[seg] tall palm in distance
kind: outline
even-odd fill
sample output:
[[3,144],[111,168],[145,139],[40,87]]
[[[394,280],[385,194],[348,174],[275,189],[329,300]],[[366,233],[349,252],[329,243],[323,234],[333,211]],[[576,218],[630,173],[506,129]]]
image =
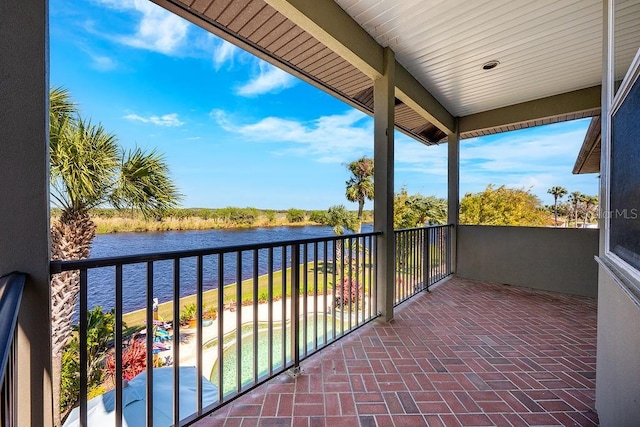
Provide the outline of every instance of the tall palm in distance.
[[373,181],[374,169],[374,160],[363,155],[363,157],[348,164],[347,167],[352,175],[346,183],[346,198],[351,202],[358,202],[358,207],[357,220],[361,222],[366,199],[373,200],[374,196],[374,185]]
[[585,222],[590,223],[591,221],[592,213],[597,214],[598,206],[598,196],[589,196],[585,195],[583,200],[585,204]]
[[[336,205],[330,207],[327,212],[327,217],[326,224],[332,227],[334,234],[340,236],[344,234],[345,229],[353,231],[357,231],[360,225],[359,221],[353,212],[348,211],[344,205]],[[336,262],[341,259],[343,248],[343,240],[335,240],[336,258]]]
[[569,196],[569,201],[573,208],[575,229],[576,228],[578,227],[578,212],[579,204],[584,201],[584,196],[581,192],[577,191],[573,191]]
[[[53,88],[50,92],[50,168],[52,201],[62,210],[60,218],[51,225],[51,257],[55,260],[83,259],[88,257],[96,228],[89,214],[90,209],[100,206],[112,206],[118,209],[132,209],[141,211],[144,216],[159,218],[169,209],[177,205],[180,196],[169,176],[168,167],[163,157],[154,151],[147,153],[137,148],[126,153],[118,144],[117,138],[99,124],[95,125],[79,116],[78,108],[71,100],[69,92],[61,88]],[[51,284],[51,296],[52,369],[54,408],[54,422],[60,426],[60,375],[62,350],[71,335],[71,323],[78,297],[79,287],[79,272],[73,271],[54,275]]]
[[566,188],[559,186],[554,186],[548,190],[548,193],[554,196],[554,216],[556,228],[558,225],[558,200],[565,196],[568,192]]

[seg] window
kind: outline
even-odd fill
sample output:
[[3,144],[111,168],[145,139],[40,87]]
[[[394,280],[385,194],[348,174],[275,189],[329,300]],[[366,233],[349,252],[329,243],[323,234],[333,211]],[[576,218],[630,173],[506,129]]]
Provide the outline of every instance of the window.
[[640,29],[637,25],[640,15],[640,3],[635,0],[609,0],[608,5],[607,56],[606,77],[603,85],[606,95],[606,104],[602,106],[606,119],[603,123],[603,135],[604,162],[602,170],[605,186],[602,194],[605,235],[605,257],[601,260],[614,274],[623,286],[640,300],[640,78]]
[[609,215],[609,248],[612,253],[640,272],[640,138],[640,80],[635,72],[635,82],[626,82],[622,89],[620,100],[612,111],[611,118],[610,190]]

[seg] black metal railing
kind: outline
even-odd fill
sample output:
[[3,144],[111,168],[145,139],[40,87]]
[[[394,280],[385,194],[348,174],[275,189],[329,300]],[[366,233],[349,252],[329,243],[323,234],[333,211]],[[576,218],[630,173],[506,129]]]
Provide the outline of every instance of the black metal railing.
[[[80,389],[77,405],[67,420],[67,425],[94,425],[88,414],[89,366],[96,366],[88,351],[88,315],[96,295],[110,294],[115,322],[112,344],[97,366],[110,359],[113,367],[109,405],[105,396],[99,397],[112,416],[108,423],[120,426],[123,420],[140,420],[147,425],[185,425],[205,416],[271,378],[287,370],[296,374],[300,361],[378,316],[375,258],[378,232],[351,235],[219,248],[72,261],[51,261],[52,275],[67,271],[79,271],[80,289],[77,322]],[[144,347],[143,372],[125,385],[124,376],[132,366],[132,347]],[[141,386],[147,402],[132,415],[133,405],[124,405],[134,386]],[[185,316],[190,306],[196,326],[187,329]],[[163,401],[157,389],[161,386],[170,388],[171,396]],[[165,302],[154,303],[157,294],[170,295]],[[167,419],[163,422],[158,410],[164,410]],[[143,301],[138,307],[130,307],[132,301]],[[170,384],[159,384],[166,379],[168,368]],[[153,369],[163,363],[169,367]]]
[[17,371],[16,367],[17,355],[17,322],[20,305],[27,275],[20,273],[13,273],[0,278],[0,425],[8,427],[17,426]]
[[395,291],[395,306],[424,290],[428,290],[430,286],[452,274],[451,255],[451,235],[452,225],[440,225],[421,228],[395,230],[395,254],[396,258]]

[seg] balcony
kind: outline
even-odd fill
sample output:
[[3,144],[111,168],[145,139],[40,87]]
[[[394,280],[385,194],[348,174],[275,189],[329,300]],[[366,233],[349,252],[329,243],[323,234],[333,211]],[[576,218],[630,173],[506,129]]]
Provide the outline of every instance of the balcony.
[[454,278],[426,292],[421,293],[398,307],[393,321],[387,324],[371,323],[301,363],[303,375],[296,379],[281,375],[194,425],[200,426],[337,426],[341,425],[380,426],[450,426],[599,425],[595,409],[596,334],[596,299],[588,297],[572,296],[526,288]]
[[[320,425],[353,423],[357,425],[598,425],[595,409],[596,299],[535,289],[452,277],[452,229],[450,225],[395,231],[394,318],[390,323],[377,322],[381,294],[377,262],[379,232],[357,235],[92,260],[52,262],[53,273],[80,270],[79,317],[80,366],[91,364],[86,353],[88,300],[98,270],[107,270],[115,296],[115,342],[124,342],[111,351],[115,362],[114,389],[105,408],[110,418],[97,420],[91,413],[97,402],[88,400],[86,367],[81,369],[80,403],[67,425],[115,424],[115,419],[153,421],[153,425]],[[141,297],[147,306],[137,316],[148,324],[154,323],[153,291],[158,282],[172,287],[175,303],[163,310],[172,327],[164,354],[173,357],[167,368],[143,369],[140,392],[145,400],[135,409],[129,407],[122,363],[131,341],[122,335],[123,290],[132,279],[146,278]],[[492,251],[495,256],[531,257],[528,270],[537,270],[536,257],[552,270],[558,266],[538,254],[511,247],[534,229],[462,229],[458,236],[469,248],[483,244],[483,236],[498,234],[505,249]],[[195,298],[198,314],[211,302],[219,309],[217,319],[210,328],[201,320],[188,329],[176,321],[185,302],[178,291],[189,282],[197,284]],[[525,242],[561,241],[576,248],[576,239],[597,242],[596,234],[581,230],[540,230]],[[171,397],[159,398],[154,386],[168,379]],[[216,291],[203,290],[203,277],[216,277]],[[141,334],[140,344],[155,349],[154,336]],[[154,354],[146,352],[146,366],[157,366]],[[159,421],[158,407],[164,407],[168,421]],[[574,256],[585,258],[596,248],[588,248]],[[257,287],[267,284],[265,301]],[[258,330],[268,334],[268,340],[259,339]],[[462,264],[463,269],[477,270],[477,266]],[[551,288],[564,289],[550,279]],[[527,269],[521,265],[515,269],[520,273]],[[553,248],[544,253],[553,258]]]
[[[377,262],[379,231],[361,234],[218,248],[71,261],[52,261],[53,281],[74,275],[79,281],[78,313],[75,319],[78,358],[76,374],[79,379],[78,405],[70,414],[64,426],[106,424],[124,420],[156,425],[185,425],[216,411],[263,383],[285,371],[296,378],[300,373],[300,362],[378,317],[388,292],[379,286]],[[395,282],[392,302],[397,305],[451,275],[451,225],[395,231]],[[115,343],[106,352],[90,353],[95,347],[97,330],[91,330],[93,306],[89,297],[96,292],[112,295],[114,325],[113,333],[102,339]],[[91,399],[90,378],[94,378],[94,366],[113,365],[107,379],[92,386],[107,392]],[[126,314],[125,301],[135,298],[142,309]],[[188,306],[192,306],[193,326],[186,325],[181,316]],[[159,288],[173,297],[160,305],[154,299]],[[217,314],[215,321],[204,323],[205,305]],[[196,289],[194,295],[184,296],[184,288]],[[136,349],[141,349],[141,356],[132,362]],[[125,337],[125,328],[137,331]],[[170,391],[162,396],[159,388]],[[141,404],[129,406],[132,400]]]
[[[600,422],[607,426],[637,426],[640,418],[640,374],[637,357],[640,352],[640,288],[637,269],[618,263],[608,247],[611,221],[604,216],[600,221],[602,232],[559,230],[522,230],[458,226],[461,139],[601,114],[602,120],[593,159],[601,168],[600,196],[603,213],[611,212],[610,197],[619,190],[611,177],[612,116],[638,78],[638,33],[638,3],[622,1],[514,2],[407,2],[388,14],[388,2],[327,0],[209,1],[154,0],[167,9],[374,116],[375,196],[377,260],[367,299],[372,312],[365,312],[365,323],[340,341],[322,340],[329,347],[298,362],[289,351],[280,358],[282,368],[301,367],[302,375],[292,380],[271,369],[276,379],[228,398],[226,406],[218,397],[213,418],[193,401],[197,416],[183,422],[234,425],[321,425],[337,421],[337,411],[361,425],[412,425],[401,418],[420,410],[416,425],[457,425],[596,424],[594,394],[596,293],[598,297],[597,411]],[[52,426],[49,233],[48,104],[49,81],[47,1],[3,2],[0,17],[1,97],[10,108],[0,109],[0,228],[0,277],[18,270],[27,274],[16,324],[17,303],[4,298],[17,291],[0,293],[0,314],[3,350],[0,425]],[[448,221],[457,225],[446,254],[453,258],[432,269],[425,249],[407,266],[423,268],[395,282],[393,218],[394,128],[425,144],[447,143]],[[478,73],[491,52],[501,51],[505,40],[504,63],[493,76]],[[437,271],[457,276],[424,293]],[[396,309],[393,322],[370,321],[380,311],[386,320],[393,316],[394,304],[404,301]],[[146,295],[146,317],[151,323],[151,302]],[[633,155],[619,164],[633,170]],[[620,201],[637,206],[631,194]],[[361,401],[369,386],[372,402]],[[176,391],[167,410],[175,412]],[[231,13],[241,14],[230,28]],[[373,283],[381,292],[372,297]],[[273,37],[250,37],[269,32]],[[572,297],[553,292],[585,295]],[[12,280],[2,281],[4,291]]]
[[[184,425],[220,410],[240,396],[283,372],[299,377],[301,361],[334,344],[379,316],[379,308],[390,302],[397,305],[451,275],[451,225],[395,231],[395,273],[391,275],[393,301],[386,301],[377,263],[379,232],[291,241],[76,261],[52,261],[53,281],[75,274],[79,281],[79,302],[75,337],[79,355],[77,374],[79,381],[78,406],[70,414],[65,425],[91,425],[135,420],[148,425]],[[96,292],[112,294],[115,328],[106,340],[116,344],[105,353],[91,353],[90,336],[96,342],[89,296]],[[94,379],[95,367],[111,364],[108,381],[97,384],[105,393],[91,399],[90,377]],[[160,306],[153,300],[160,286],[173,297]],[[134,313],[125,313],[125,302],[134,297],[143,308]],[[193,306],[193,326],[187,327],[181,315],[187,306]],[[204,323],[205,306],[215,308],[216,320]],[[142,394],[140,403],[130,407],[133,393]],[[184,287],[195,289],[194,295],[184,297]],[[138,347],[142,353],[134,363],[132,355]],[[125,336],[126,326],[136,330],[136,334]],[[134,374],[126,375],[136,363],[139,367]],[[169,389],[168,395],[161,395],[157,388]],[[205,282],[213,289],[205,291]]]

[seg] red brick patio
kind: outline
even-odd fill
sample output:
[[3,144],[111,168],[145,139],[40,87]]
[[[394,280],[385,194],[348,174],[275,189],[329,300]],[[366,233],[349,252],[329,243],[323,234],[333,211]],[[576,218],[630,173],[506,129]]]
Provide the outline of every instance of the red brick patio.
[[199,422],[197,426],[426,426],[553,426],[558,425],[589,426],[599,424],[595,409],[596,325],[596,300],[517,287],[471,281],[456,278],[397,307],[395,319],[388,324],[373,322],[302,363],[303,375],[295,380],[283,374]]

